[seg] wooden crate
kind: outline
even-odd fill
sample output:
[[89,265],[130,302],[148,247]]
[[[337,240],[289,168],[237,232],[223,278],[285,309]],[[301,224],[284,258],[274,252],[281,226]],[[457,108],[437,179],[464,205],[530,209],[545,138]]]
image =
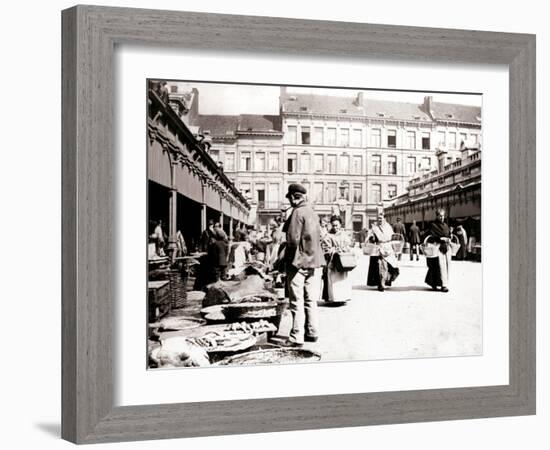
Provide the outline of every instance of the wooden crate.
[[150,322],[154,322],[171,311],[171,300],[172,300],[169,280],[161,280],[159,281],[148,281],[148,317]]

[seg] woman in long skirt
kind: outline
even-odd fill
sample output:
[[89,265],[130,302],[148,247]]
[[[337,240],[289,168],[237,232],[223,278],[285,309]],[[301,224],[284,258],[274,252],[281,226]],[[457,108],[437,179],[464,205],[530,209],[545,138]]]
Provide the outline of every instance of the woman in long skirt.
[[321,246],[324,256],[326,264],[322,268],[322,280],[321,299],[326,302],[327,302],[329,298],[328,289],[328,271],[327,266],[330,261],[331,257],[330,249],[331,245],[330,236],[328,236],[329,232],[329,220],[323,216],[320,220],[320,232]]
[[462,225],[458,225],[455,232],[460,244],[460,247],[456,256],[457,261],[458,260],[465,260],[467,255],[467,245],[468,241],[467,234],[463,226]]
[[367,236],[367,241],[378,244],[380,250],[378,255],[371,255],[369,265],[367,284],[369,286],[377,287],[379,291],[383,291],[392,284],[399,274],[398,262],[395,253],[391,244],[391,240],[393,233],[393,228],[387,223],[383,214],[378,215],[378,223],[372,227]]
[[428,271],[426,276],[425,281],[434,290],[441,286],[441,292],[448,292],[449,271],[451,260],[450,241],[451,235],[449,227],[445,222],[445,211],[439,208],[436,213],[436,221],[431,223],[428,232],[429,236],[427,242],[430,243],[439,244],[439,253],[437,257],[430,258],[426,258],[428,267]]
[[325,302],[330,303],[344,303],[351,300],[351,294],[352,290],[347,271],[339,271],[335,263],[335,255],[340,252],[345,252],[350,250],[351,246],[351,240],[347,233],[343,230],[340,217],[336,216],[331,219],[332,228],[330,233],[322,233],[322,241],[321,245],[327,262],[323,279],[323,289],[322,297]]

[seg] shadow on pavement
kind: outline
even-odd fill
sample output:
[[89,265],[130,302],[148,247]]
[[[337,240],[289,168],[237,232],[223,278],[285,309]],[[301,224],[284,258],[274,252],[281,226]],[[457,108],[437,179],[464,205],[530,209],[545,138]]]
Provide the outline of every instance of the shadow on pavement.
[[434,292],[430,287],[426,286],[427,287],[421,286],[393,286],[386,289],[390,292],[398,292],[415,291]]
[[[431,288],[427,286],[426,287],[422,286],[393,286],[386,288],[386,292],[401,292],[414,291],[433,292]],[[353,290],[372,291],[377,291],[376,287],[372,287],[363,285],[355,285],[351,287]]]
[[340,307],[345,305],[349,302],[347,301],[334,301],[330,302],[320,301],[316,304],[320,307],[327,307],[329,308]]
[[365,291],[376,290],[376,287],[372,287],[364,285],[353,285],[352,288],[352,290],[363,290]]

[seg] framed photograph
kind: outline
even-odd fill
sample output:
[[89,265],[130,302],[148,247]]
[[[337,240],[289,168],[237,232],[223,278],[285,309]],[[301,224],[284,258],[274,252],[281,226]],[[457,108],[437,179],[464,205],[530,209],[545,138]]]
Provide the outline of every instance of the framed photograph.
[[535,39],[532,35],[85,6],[63,10],[63,437],[77,444],[535,414]]

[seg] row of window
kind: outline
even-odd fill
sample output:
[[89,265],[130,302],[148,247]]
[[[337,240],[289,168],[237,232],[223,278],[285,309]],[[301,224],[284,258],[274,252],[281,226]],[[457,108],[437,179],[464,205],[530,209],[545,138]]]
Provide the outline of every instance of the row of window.
[[[288,173],[309,173],[313,172],[335,174],[362,174],[363,156],[356,156],[342,155],[338,157],[334,154],[325,155],[321,154],[301,154],[299,158],[297,153],[288,153],[285,170]],[[252,152],[240,152],[239,170],[249,172],[280,171],[280,161],[278,152],[268,153],[267,160],[265,152],[256,152],[252,164]],[[391,155],[386,158],[386,171],[382,167],[382,155],[372,155],[370,173],[378,175],[384,174],[391,175],[397,175],[397,156]],[[409,176],[416,173],[418,169],[431,169],[431,157],[418,158],[413,156],[408,156],[406,164],[406,171]],[[236,172],[235,159],[235,153],[225,152],[224,170],[228,172]],[[211,155],[215,160],[219,160],[219,150],[211,150]]]
[[[363,203],[363,185],[359,183],[351,186],[346,185],[338,187],[338,183],[332,182],[323,183],[321,182],[308,183],[310,182],[302,182],[308,192],[310,201],[316,203],[332,203],[341,198],[358,203]],[[251,183],[243,182],[240,185],[240,191],[247,199],[253,199],[259,203],[261,207],[268,207],[277,208],[281,198],[280,186],[279,183],[268,183],[267,190],[264,183],[256,183],[254,195],[252,195],[251,188]],[[380,203],[382,199],[382,185],[374,182],[369,189],[371,203]],[[397,185],[393,184],[387,184],[386,198],[394,198],[397,194]]]
[[[356,147],[363,147],[363,134],[361,129],[356,129],[328,127],[316,127],[302,126],[298,134],[298,126],[288,126],[285,135],[285,143],[292,145],[316,145],[325,146]],[[474,146],[478,144],[478,134],[473,134],[452,132],[438,131],[438,145],[446,147],[450,149],[461,149],[467,142],[471,142]],[[419,143],[421,149],[429,150],[431,147],[431,132],[421,132],[420,136],[421,140],[417,143],[417,131],[406,131],[404,147],[410,149],[416,149]],[[369,129],[369,147],[382,148],[382,129]],[[388,129],[385,138],[385,147],[390,148],[396,148],[397,144],[397,130],[393,129]]]
[[468,143],[473,146],[477,146],[479,143],[479,136],[476,134],[470,134],[468,137],[468,134],[463,132],[458,133],[452,132],[438,131],[438,143],[440,147],[444,147],[452,150],[455,149],[459,149],[463,148],[466,143]]
[[330,128],[301,126],[299,136],[297,126],[288,126],[285,136],[286,143],[293,145],[299,144],[308,145],[323,145],[327,146],[362,147],[362,130],[358,129],[340,128],[338,136],[336,127]]

